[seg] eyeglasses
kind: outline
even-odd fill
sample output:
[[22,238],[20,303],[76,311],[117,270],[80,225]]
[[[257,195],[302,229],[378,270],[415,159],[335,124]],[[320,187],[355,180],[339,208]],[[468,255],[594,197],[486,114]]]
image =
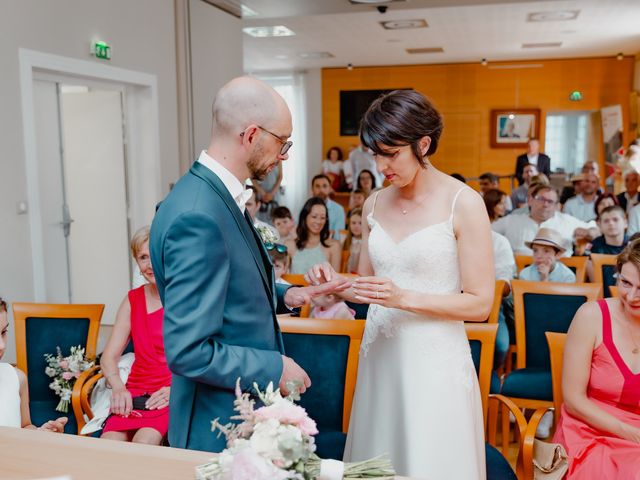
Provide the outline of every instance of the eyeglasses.
[[264,244],[265,247],[267,251],[276,250],[276,252],[283,254],[287,253],[288,249],[287,249],[286,245],[275,243],[274,243],[269,242]]
[[538,196],[533,198],[536,200],[547,205],[555,205],[557,202],[558,201],[554,200]]
[[[270,131],[259,125],[257,125],[258,128],[263,131],[271,135],[272,136],[282,144],[282,146],[280,150],[279,155],[285,155],[292,146],[293,142],[289,140],[289,141],[282,140],[282,138],[274,133]],[[241,137],[244,136],[244,132],[241,132],[240,135]]]

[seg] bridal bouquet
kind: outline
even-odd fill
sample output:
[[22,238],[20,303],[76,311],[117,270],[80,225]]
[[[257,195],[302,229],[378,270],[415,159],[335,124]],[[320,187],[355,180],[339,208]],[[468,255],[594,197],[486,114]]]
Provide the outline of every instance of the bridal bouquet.
[[395,473],[388,458],[382,456],[363,462],[345,464],[334,460],[322,460],[314,454],[315,446],[313,435],[318,433],[315,421],[310,418],[304,409],[293,402],[295,395],[282,398],[279,389],[274,390],[270,382],[265,392],[261,392],[255,383],[254,387],[264,406],[256,409],[249,393],[241,393],[239,379],[236,384],[236,399],[233,408],[238,414],[230,418],[241,422],[222,425],[216,420],[212,422],[212,430],[218,430],[225,435],[228,447],[209,463],[196,467],[197,480],[280,480],[287,479],[310,480],[316,479],[333,480],[370,478],[389,479],[394,477]]
[[64,358],[59,347],[56,348],[57,352],[56,355],[46,354],[44,355],[48,365],[45,369],[45,374],[55,379],[48,386],[60,397],[60,401],[56,407],[56,411],[67,413],[68,410],[74,383],[81,373],[93,366],[93,362],[89,361],[85,358],[85,349],[80,346],[70,348],[70,355]]

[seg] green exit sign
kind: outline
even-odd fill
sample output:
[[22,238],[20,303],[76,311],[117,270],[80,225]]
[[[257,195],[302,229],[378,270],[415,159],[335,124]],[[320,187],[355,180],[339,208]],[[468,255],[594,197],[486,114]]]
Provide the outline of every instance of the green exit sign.
[[111,49],[110,45],[105,42],[101,41],[93,41],[91,47],[91,53],[97,58],[101,59],[110,60],[111,58]]
[[583,95],[581,91],[577,91],[577,90],[570,93],[569,98],[570,101],[580,101],[583,99]]

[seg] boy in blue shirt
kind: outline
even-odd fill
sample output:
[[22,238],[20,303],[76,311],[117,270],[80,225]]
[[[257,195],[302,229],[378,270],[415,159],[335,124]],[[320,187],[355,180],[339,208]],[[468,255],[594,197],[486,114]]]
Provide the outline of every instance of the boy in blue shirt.
[[523,269],[518,277],[522,280],[572,283],[576,281],[575,275],[569,268],[559,261],[566,249],[564,246],[564,241],[559,232],[549,228],[540,228],[532,242],[525,242],[525,245],[533,250],[533,264]]

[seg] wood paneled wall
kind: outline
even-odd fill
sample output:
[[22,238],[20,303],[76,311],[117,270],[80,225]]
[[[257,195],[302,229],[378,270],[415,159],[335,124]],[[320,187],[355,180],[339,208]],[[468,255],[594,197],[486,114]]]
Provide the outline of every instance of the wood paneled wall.
[[[333,144],[339,146],[346,153],[350,146],[359,144],[356,136],[339,136],[339,90],[391,89],[412,87],[428,96],[443,115],[445,127],[439,149],[432,159],[436,166],[447,173],[458,172],[468,177],[477,176],[486,170],[503,175],[513,173],[516,156],[523,152],[519,149],[491,149],[490,144],[490,110],[496,108],[539,108],[541,112],[540,138],[544,146],[545,118],[547,113],[578,110],[592,111],[608,105],[618,104],[622,106],[625,125],[624,138],[625,146],[631,139],[629,124],[629,95],[632,90],[634,63],[633,57],[626,57],[621,61],[609,57],[601,58],[550,60],[492,63],[487,66],[476,64],[462,64],[368,67],[348,69],[326,69],[322,70],[323,144],[325,153]],[[583,101],[569,102],[569,93],[579,89],[583,94]]]

